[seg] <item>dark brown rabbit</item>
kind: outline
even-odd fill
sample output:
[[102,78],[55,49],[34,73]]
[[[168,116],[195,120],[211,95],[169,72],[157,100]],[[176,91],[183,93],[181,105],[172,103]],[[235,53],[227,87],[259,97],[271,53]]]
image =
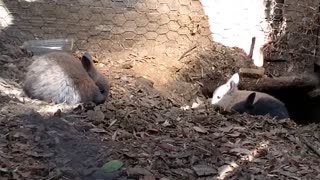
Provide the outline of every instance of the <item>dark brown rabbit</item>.
[[72,104],[92,102],[96,104],[101,104],[106,101],[109,91],[109,83],[103,75],[96,70],[91,56],[88,52],[84,53],[80,61],[70,54],[61,51],[53,52],[43,55],[34,57],[34,61],[28,68],[23,88],[28,97],[41,100],[48,102]]

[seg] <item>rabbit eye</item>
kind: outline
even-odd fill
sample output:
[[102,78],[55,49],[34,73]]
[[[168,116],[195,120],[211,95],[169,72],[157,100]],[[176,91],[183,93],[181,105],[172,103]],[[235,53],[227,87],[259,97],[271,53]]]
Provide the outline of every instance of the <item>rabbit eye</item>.
[[216,97],[219,99],[222,97],[218,96]]
[[105,90],[100,90],[100,93],[103,94],[105,93]]

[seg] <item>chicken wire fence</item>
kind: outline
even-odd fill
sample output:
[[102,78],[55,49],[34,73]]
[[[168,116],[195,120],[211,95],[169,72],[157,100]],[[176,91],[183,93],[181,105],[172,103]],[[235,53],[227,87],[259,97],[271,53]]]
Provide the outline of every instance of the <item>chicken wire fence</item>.
[[264,53],[267,60],[274,61],[284,60],[285,61],[306,61],[311,64],[312,63],[320,58],[319,49],[319,33],[320,29],[319,8],[320,0],[292,0],[288,1],[282,0],[265,0],[266,9],[265,14],[267,25],[268,36],[266,36],[269,43],[266,44],[264,48]]

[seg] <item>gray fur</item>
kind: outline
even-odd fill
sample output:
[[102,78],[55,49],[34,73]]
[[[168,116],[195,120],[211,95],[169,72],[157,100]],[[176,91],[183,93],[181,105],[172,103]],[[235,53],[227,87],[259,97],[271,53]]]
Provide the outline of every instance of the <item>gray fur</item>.
[[[252,91],[242,91],[238,90],[233,93],[227,95],[216,105],[223,107],[225,110],[233,112],[243,113],[247,113],[253,115],[265,115],[269,114],[272,117],[278,119],[289,118],[289,115],[284,103],[272,96],[264,93]],[[250,96],[255,93],[255,96],[253,100]]]
[[247,113],[253,115],[265,115],[269,114],[272,118],[273,117],[277,119],[289,118],[289,114],[285,105],[285,104],[276,98],[270,95],[265,93],[252,91],[238,90],[239,76],[236,72],[228,81],[228,82],[218,87],[213,94],[212,104],[221,107],[225,110],[230,112]]
[[106,101],[109,91],[109,84],[105,77],[95,69],[92,59],[89,53],[85,53],[80,61],[70,54],[63,52],[53,52],[43,55],[34,57],[34,61],[28,68],[23,87],[24,91],[30,98],[42,100],[48,102],[73,104],[91,102],[98,104],[104,103]]

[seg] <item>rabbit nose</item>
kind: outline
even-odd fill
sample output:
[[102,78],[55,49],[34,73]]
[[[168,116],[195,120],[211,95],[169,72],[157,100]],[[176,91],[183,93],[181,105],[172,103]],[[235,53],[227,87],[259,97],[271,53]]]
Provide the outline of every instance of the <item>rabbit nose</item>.
[[100,95],[96,96],[95,100],[94,98],[94,103],[97,105],[102,104],[106,101],[107,97],[102,95],[101,93]]

